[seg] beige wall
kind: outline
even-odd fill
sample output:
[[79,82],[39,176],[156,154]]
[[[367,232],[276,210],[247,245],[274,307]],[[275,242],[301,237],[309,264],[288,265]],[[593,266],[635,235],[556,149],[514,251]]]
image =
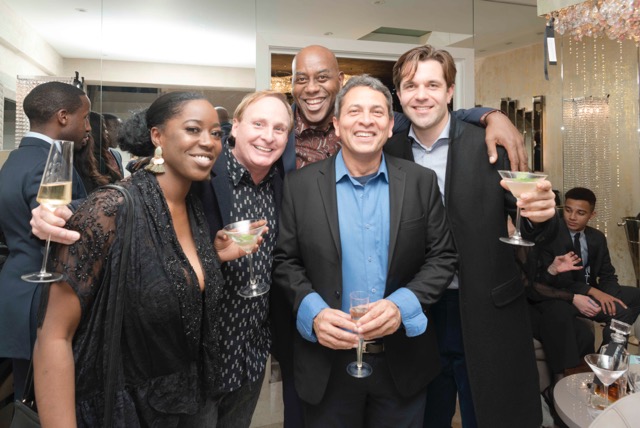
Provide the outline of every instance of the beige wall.
[[[611,218],[603,224],[597,224],[598,228],[607,234],[612,260],[622,284],[634,285],[636,280],[623,228],[617,226],[617,222],[621,217],[637,215],[640,211],[640,149],[638,134],[638,88],[636,82],[631,88],[628,77],[637,75],[637,55],[629,55],[628,50],[636,48],[627,44],[621,46],[616,42],[598,41],[594,48],[593,41],[588,41],[587,57],[599,58],[600,63],[610,64],[614,61],[623,61],[618,70],[627,73],[601,73],[594,78],[595,68],[587,64],[576,64],[570,60],[569,53],[573,56],[582,46],[578,42],[558,39],[559,60],[564,53],[565,67],[571,63],[571,70],[565,69],[564,83],[560,73],[560,65],[550,66],[549,81],[545,81],[543,72],[544,54],[542,43],[493,56],[477,59],[475,64],[476,76],[476,104],[499,108],[501,98],[506,97],[519,100],[521,106],[531,110],[531,97],[538,95],[545,95],[544,138],[544,168],[555,188],[562,191],[565,171],[562,135],[562,98],[596,95],[594,86],[603,87],[605,92],[611,94],[610,110],[611,122],[610,142],[611,146],[611,172],[612,178],[609,210]],[[596,80],[597,85],[589,85],[590,80]]]

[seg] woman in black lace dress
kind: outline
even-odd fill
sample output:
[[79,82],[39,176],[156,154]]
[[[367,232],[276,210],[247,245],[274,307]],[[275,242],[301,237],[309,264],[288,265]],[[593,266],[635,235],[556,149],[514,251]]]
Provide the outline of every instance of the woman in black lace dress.
[[[121,183],[133,196],[135,217],[125,292],[125,304],[122,334],[122,363],[119,369],[113,426],[130,427],[205,427],[217,408],[211,398],[217,371],[219,318],[218,305],[223,280],[220,271],[220,261],[236,258],[243,252],[220,234],[215,243],[217,254],[212,244],[200,201],[190,193],[191,182],[206,179],[221,148],[220,141],[222,134],[215,109],[202,95],[187,93],[168,93],[157,99],[146,112],[147,138],[137,142],[147,153],[151,144],[162,149],[152,160],[154,172],[141,169]],[[56,247],[51,267],[66,274],[66,281],[52,284],[46,311],[42,316],[34,357],[37,400],[42,423],[44,427],[102,426],[106,356],[103,350],[105,337],[111,334],[110,325],[105,325],[106,299],[110,282],[102,283],[106,271],[115,279],[123,242],[124,202],[118,191],[98,188],[80,207],[69,223],[69,228],[81,231],[82,237],[73,245]]]

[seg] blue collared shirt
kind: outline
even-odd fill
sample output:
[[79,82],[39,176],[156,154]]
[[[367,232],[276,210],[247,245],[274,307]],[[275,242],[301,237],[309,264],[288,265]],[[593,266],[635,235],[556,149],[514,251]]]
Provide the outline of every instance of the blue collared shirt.
[[[369,292],[371,303],[384,298],[388,266],[390,222],[389,180],[384,155],[378,171],[363,184],[356,178],[350,175],[345,165],[341,151],[336,156],[335,169],[339,227],[341,239],[343,286],[342,284],[342,311],[349,313],[349,294],[353,291],[365,290]],[[386,297],[399,308],[407,336],[412,337],[423,333],[427,326],[427,319],[415,294],[406,288],[400,288]],[[329,305],[316,293],[311,293],[304,298],[298,310],[297,321],[297,329],[305,339],[315,342],[317,339],[313,331],[313,320],[318,313]]]
[[[451,115],[449,115],[448,122],[436,141],[431,147],[427,147],[420,142],[414,131],[413,126],[410,129],[409,136],[412,142],[412,150],[415,162],[423,166],[431,169],[436,173],[438,184],[442,199],[443,204],[445,204],[445,181],[450,137],[449,139],[451,120]],[[448,288],[451,289],[459,289],[459,279],[456,272]]]

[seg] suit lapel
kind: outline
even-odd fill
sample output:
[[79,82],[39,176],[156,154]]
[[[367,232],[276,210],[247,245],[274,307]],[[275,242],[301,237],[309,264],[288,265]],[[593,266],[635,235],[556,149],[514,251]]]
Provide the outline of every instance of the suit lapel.
[[459,137],[460,129],[457,125],[457,119],[451,115],[449,135],[449,147],[447,155],[447,161],[445,174],[444,199],[445,211],[450,205],[450,198],[452,191],[451,179],[454,175],[450,172],[454,169],[454,163],[457,159],[455,150],[457,146],[456,142]]
[[335,155],[330,162],[326,162],[318,172],[317,184],[329,226],[331,236],[333,240],[339,258],[341,258],[341,251],[337,204],[336,180],[335,169]]
[[222,150],[212,169],[212,176],[210,182],[217,201],[223,226],[229,224],[230,220],[231,202],[231,195],[229,174],[226,166],[227,164],[227,160],[224,149]]
[[385,157],[387,168],[389,175],[389,190],[390,212],[390,230],[388,256],[388,269],[393,258],[393,251],[396,245],[400,224],[401,213],[404,202],[405,187],[406,179],[406,173],[397,166],[392,157]]

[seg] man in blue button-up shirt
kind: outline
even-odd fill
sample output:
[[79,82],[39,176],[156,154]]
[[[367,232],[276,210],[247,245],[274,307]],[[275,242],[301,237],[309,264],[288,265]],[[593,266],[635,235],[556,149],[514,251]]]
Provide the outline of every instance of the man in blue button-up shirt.
[[[292,303],[298,331],[294,343],[296,389],[304,402],[305,421],[311,427],[348,426],[421,426],[424,408],[426,385],[439,371],[437,347],[425,312],[451,281],[457,260],[434,173],[417,165],[382,154],[382,147],[390,136],[393,125],[390,93],[377,79],[363,76],[352,78],[339,93],[336,101],[334,125],[343,148],[336,156],[291,173],[286,177],[278,243],[274,255],[273,285],[280,288]],[[377,342],[363,358],[373,367],[373,374],[365,380],[348,376],[345,366],[356,358],[358,335]],[[350,291],[367,291],[372,302],[367,313],[355,323],[348,314]]]

